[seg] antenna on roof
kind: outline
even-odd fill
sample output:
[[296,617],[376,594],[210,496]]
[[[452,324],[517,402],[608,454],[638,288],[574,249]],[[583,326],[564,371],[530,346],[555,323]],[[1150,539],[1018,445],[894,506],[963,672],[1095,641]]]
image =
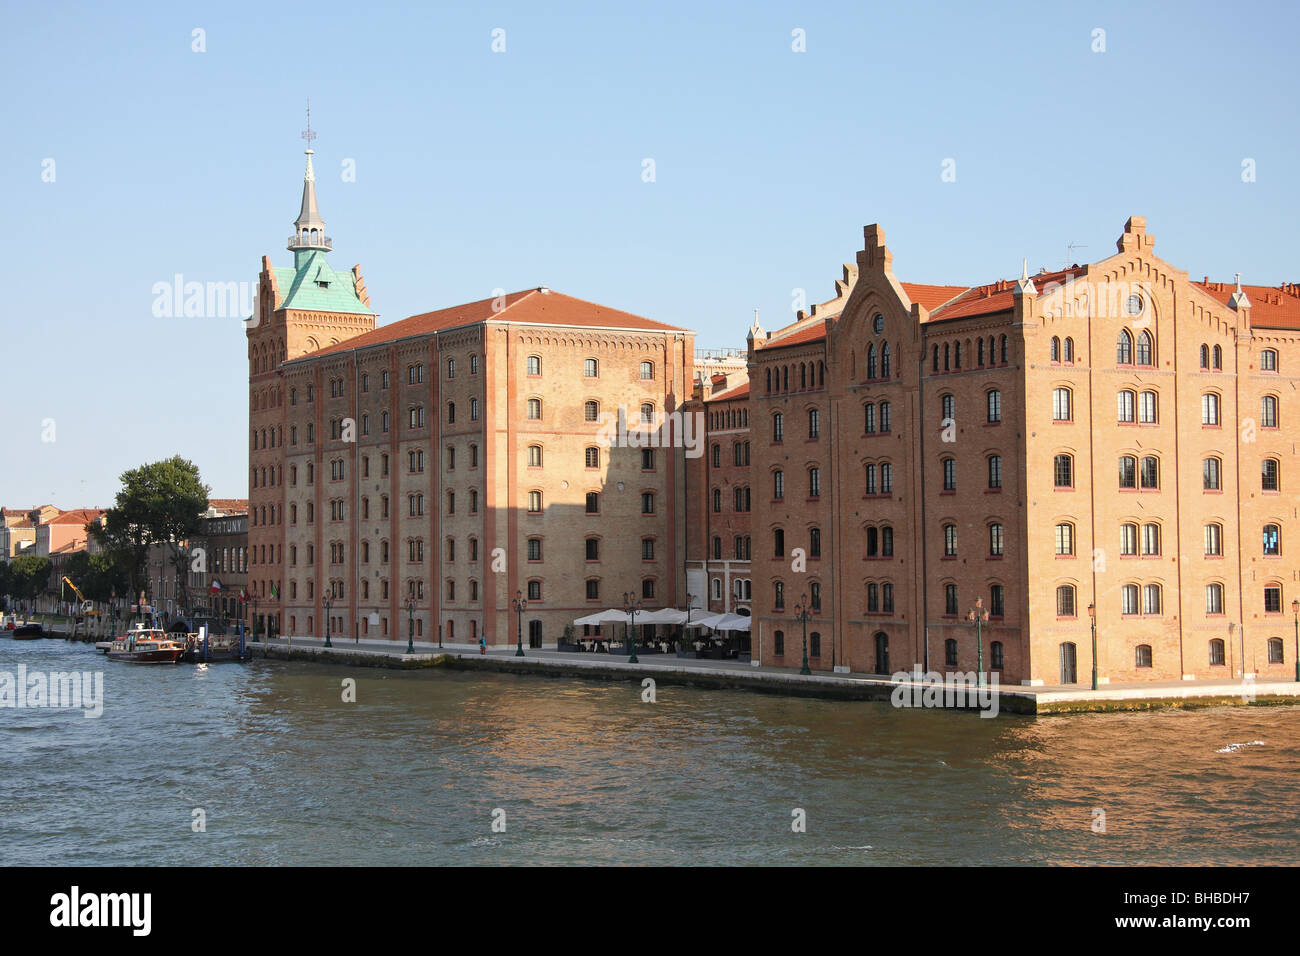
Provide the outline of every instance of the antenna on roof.
[[1087,248],[1087,244],[1078,244],[1071,240],[1067,245],[1067,256],[1063,268],[1068,269],[1074,261],[1073,250],[1080,248]]

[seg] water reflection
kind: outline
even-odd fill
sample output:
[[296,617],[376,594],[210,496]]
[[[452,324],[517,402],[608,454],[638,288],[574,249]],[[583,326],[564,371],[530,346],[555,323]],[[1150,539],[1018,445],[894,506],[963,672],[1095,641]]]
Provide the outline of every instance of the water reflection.
[[[617,862],[622,863],[1296,863],[1300,710],[1285,707],[984,720],[973,714],[894,709],[884,704],[827,702],[660,686],[656,705],[641,703],[639,685],[436,672],[401,672],[266,662],[158,669],[113,665],[81,645],[0,642],[0,668],[103,668],[106,716],[88,721],[75,712],[0,710],[0,745],[12,764],[0,788],[0,831],[8,863],[332,864]],[[357,680],[357,703],[342,703],[342,678]],[[207,812],[207,833],[191,832],[192,808]],[[807,833],[790,832],[795,808],[807,812]],[[491,830],[496,808],[506,813],[506,833]],[[1105,833],[1093,832],[1094,809],[1105,812]]]

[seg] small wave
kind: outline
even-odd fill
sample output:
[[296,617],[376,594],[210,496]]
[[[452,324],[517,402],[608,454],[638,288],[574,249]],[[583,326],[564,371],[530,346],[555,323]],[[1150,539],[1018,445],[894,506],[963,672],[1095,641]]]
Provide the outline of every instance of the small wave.
[[837,850],[872,850],[873,846],[869,845],[859,846],[849,846],[843,847],[835,845],[832,845],[832,849]]
[[1261,740],[1256,740],[1250,742],[1230,744],[1216,751],[1216,753],[1231,753],[1235,752],[1243,747],[1250,746],[1262,746],[1266,743]]

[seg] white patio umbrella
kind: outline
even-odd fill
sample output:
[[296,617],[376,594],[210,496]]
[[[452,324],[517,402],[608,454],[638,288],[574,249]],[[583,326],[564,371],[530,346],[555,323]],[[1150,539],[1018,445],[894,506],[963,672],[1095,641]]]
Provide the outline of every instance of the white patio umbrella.
[[628,623],[630,619],[629,615],[618,609],[607,609],[578,619],[572,622],[576,625],[600,625],[604,623]]

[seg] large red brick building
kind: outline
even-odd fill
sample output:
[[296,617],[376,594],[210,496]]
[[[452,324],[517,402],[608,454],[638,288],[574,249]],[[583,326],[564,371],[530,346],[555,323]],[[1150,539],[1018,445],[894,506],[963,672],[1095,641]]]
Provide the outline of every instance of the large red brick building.
[[1098,633],[1097,664],[1100,680],[1161,680],[1252,673],[1276,678],[1294,674],[1291,601],[1300,595],[1300,551],[1286,542],[1294,531],[1295,422],[1300,364],[1300,290],[1196,281],[1156,256],[1143,219],[1132,217],[1119,240],[1117,254],[1098,263],[974,287],[918,285],[898,281],[881,229],[869,225],[856,267],[847,266],[836,297],[777,333],[751,335],[750,354],[753,507],[755,659],[771,664],[799,664],[805,628],[795,609],[807,607],[811,666],[885,673],[921,665],[937,670],[996,669],[1004,680],[1054,684],[1090,680],[1092,614]]
[[[553,645],[574,618],[639,597],[646,607],[683,606],[753,614],[753,660],[792,667],[802,662],[805,628],[811,667],[880,674],[909,668],[998,671],[1005,682],[1072,683],[1090,679],[1094,617],[1100,680],[1174,679],[1246,673],[1283,677],[1295,669],[1285,639],[1300,581],[1291,498],[1300,342],[1300,289],[1196,281],[1155,255],[1142,218],[1129,219],[1114,256],[1089,265],[975,286],[900,282],[880,228],[869,225],[856,265],[845,266],[834,297],[772,334],[753,321],[745,363],[695,355],[693,332],[536,287],[377,326],[359,268],[335,273],[317,204],[310,149],[290,269],[263,263],[258,314],[248,330],[250,373],[249,583],[261,616],[289,633],[355,636],[511,643],[522,629],[532,646]],[[684,412],[704,425],[691,448],[609,441],[608,420],[651,423]]]
[[[530,646],[553,645],[574,618],[621,603],[629,591],[648,608],[684,604],[685,492],[684,449],[609,442],[609,422],[657,423],[690,398],[693,371],[693,332],[538,287],[429,313],[377,328],[359,272],[335,274],[325,260],[331,246],[317,208],[309,150],[302,209],[288,246],[296,256],[292,270],[263,265],[261,319],[249,330],[251,451],[249,580],[262,614],[287,633],[371,637],[434,639],[512,643],[521,629]],[[528,604],[522,617],[513,610],[516,598]]]

